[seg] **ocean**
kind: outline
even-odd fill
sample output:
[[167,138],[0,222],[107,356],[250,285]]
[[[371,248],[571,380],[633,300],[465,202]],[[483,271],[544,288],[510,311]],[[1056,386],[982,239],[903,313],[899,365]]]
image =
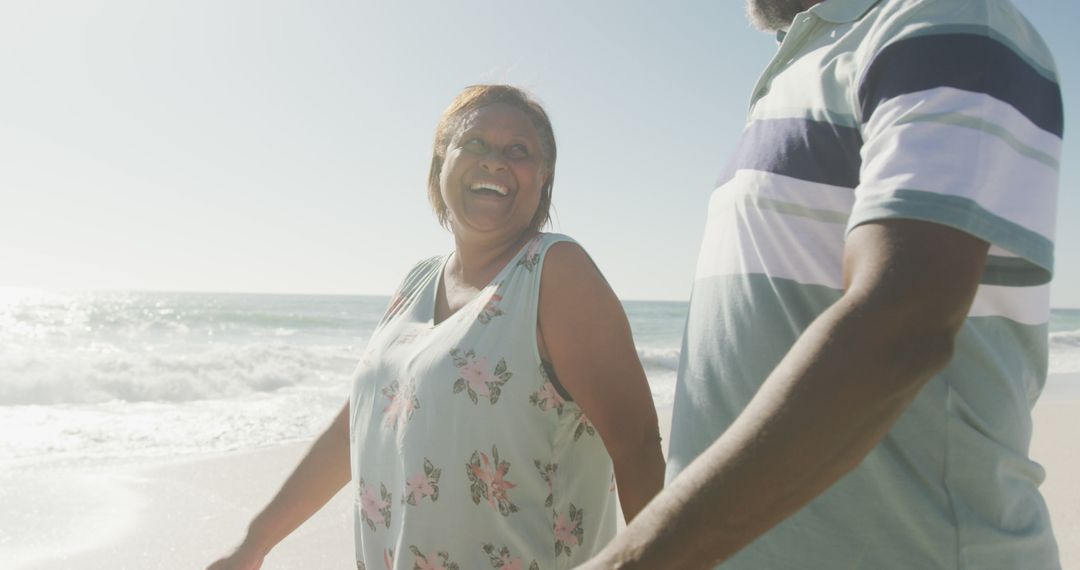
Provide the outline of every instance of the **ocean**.
[[[388,302],[387,297],[139,292],[66,292],[27,290],[0,290],[0,463],[26,467],[50,464],[112,464],[261,448],[310,439],[322,429],[347,398],[349,375]],[[625,306],[657,407],[670,407],[687,304],[683,302],[625,301]],[[1051,380],[1045,397],[1074,393],[1080,367],[1080,310],[1053,310],[1050,328]]]

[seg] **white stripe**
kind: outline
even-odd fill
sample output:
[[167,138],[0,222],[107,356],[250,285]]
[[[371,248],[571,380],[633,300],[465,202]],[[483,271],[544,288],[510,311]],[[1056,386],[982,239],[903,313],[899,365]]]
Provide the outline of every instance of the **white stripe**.
[[756,208],[748,203],[748,193],[728,184],[714,191],[710,200],[708,220],[696,271],[696,279],[727,275],[762,274],[791,280],[804,284],[820,285],[838,289],[843,287],[842,264],[845,225],[823,222],[799,216],[787,215],[773,210]]
[[1049,303],[1050,293],[1049,284],[1033,287],[1014,287],[983,285],[978,288],[973,304],[968,314],[969,317],[1004,317],[1026,325],[1041,325],[1048,322],[1050,315]]
[[925,115],[956,114],[985,119],[988,123],[1004,128],[1020,141],[1036,150],[1052,156],[1060,155],[1062,142],[1061,138],[1040,128],[1014,107],[988,95],[947,87],[940,87],[896,96],[881,103],[863,129],[865,139],[870,140],[909,114]]
[[989,136],[978,130],[936,123],[918,122],[876,129],[879,135],[866,141],[863,147],[863,163],[860,186],[856,190],[857,199],[878,198],[901,189],[917,190],[971,199],[991,213],[1051,239],[1054,230],[1058,172],[1047,165],[1019,154],[1001,138]]
[[807,181],[774,173],[754,170],[738,170],[734,175],[723,187],[730,189],[738,189],[744,193],[752,189],[758,197],[788,202],[809,208],[827,210],[849,215],[855,200],[853,189],[849,188]]
[[[696,271],[696,279],[747,274],[761,274],[809,285],[820,285],[839,290],[843,289],[842,265],[844,241],[843,226],[754,207],[752,203],[753,195],[761,195],[763,186],[743,186],[730,183],[715,190],[710,200],[708,220]],[[1041,325],[1049,320],[1049,285],[1018,287],[983,285],[978,288],[969,317],[1004,317],[1026,325]],[[1016,257],[995,246],[990,251],[993,255]]]

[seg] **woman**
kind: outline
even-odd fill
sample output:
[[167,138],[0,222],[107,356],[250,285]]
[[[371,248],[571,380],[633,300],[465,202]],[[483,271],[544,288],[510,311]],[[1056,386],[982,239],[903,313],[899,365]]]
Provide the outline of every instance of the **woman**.
[[364,569],[544,569],[569,568],[590,558],[615,532],[615,488],[628,521],[661,489],[663,468],[655,410],[621,304],[582,248],[567,237],[538,232],[548,219],[556,151],[551,125],[544,110],[521,91],[509,86],[484,85],[467,88],[444,113],[437,128],[428,191],[438,219],[453,232],[456,249],[449,256],[422,261],[405,277],[355,373],[352,397],[273,500],[255,519],[238,551],[210,568],[257,568],[268,551],[333,496],[351,478],[358,497],[354,510],[357,566]]

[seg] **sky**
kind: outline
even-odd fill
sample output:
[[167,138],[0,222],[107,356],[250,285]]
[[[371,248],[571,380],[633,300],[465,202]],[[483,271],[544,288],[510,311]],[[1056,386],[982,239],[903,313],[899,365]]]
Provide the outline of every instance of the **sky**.
[[[572,235],[589,251],[622,299],[687,299],[711,190],[741,132],[751,88],[777,46],[773,37],[748,26],[741,1],[562,1],[519,3],[472,0],[375,2],[363,1],[56,0],[48,2],[3,2],[0,9],[0,287],[388,295],[416,260],[451,251],[452,238],[436,221],[426,200],[426,181],[434,126],[449,101],[467,84],[512,83],[531,91],[550,112],[559,145],[551,230]],[[1015,0],[1056,54],[1065,100],[1066,120],[1052,305],[1080,308],[1080,146],[1072,137],[1080,132],[1080,43],[1070,25],[1080,21],[1080,6],[1071,0]]]

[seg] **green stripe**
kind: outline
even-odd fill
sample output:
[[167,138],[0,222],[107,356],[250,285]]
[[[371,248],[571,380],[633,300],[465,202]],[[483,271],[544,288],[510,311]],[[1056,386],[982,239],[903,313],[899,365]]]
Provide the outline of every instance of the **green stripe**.
[[982,284],[1020,287],[1035,286],[1045,283],[1045,272],[1028,261],[1022,258],[998,256],[987,256],[984,272],[981,279]]
[[849,113],[842,113],[827,109],[795,107],[771,107],[767,105],[763,107],[758,107],[749,119],[754,120],[785,119],[801,119],[811,121],[828,123],[844,127],[855,128],[861,128],[861,122],[856,115]]
[[748,195],[749,201],[758,208],[772,210],[784,214],[807,218],[822,222],[838,224],[846,224],[850,215],[845,212],[839,212],[831,210],[811,208],[798,204],[774,199]]
[[1014,149],[1017,153],[1048,166],[1056,171],[1060,168],[1059,161],[1053,156],[1024,143],[1005,128],[980,118],[970,116],[957,113],[936,113],[934,114],[913,114],[898,121],[897,124],[904,124],[918,122],[929,122],[973,129],[998,138]]
[[989,260],[984,277],[990,279],[997,285],[1028,286],[1048,283],[1052,275],[1053,263],[1053,243],[1045,237],[1027,228],[996,215],[968,198],[910,189],[899,189],[882,198],[870,197],[857,205],[848,223],[848,231],[861,224],[877,220],[898,218],[922,220],[954,227],[1007,250],[1021,257],[1021,263],[1010,262],[992,266],[993,259]]

